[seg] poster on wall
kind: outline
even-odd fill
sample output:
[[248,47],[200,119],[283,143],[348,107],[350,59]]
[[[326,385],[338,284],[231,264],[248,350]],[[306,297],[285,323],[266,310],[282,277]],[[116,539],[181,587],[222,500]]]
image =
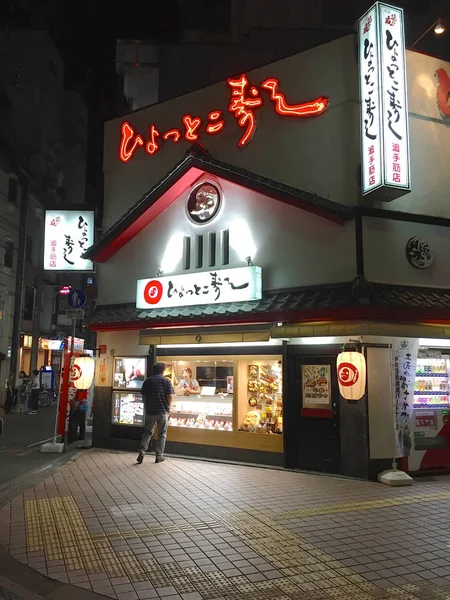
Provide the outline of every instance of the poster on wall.
[[412,445],[411,423],[412,417],[414,397],[414,384],[416,373],[416,367],[419,343],[418,339],[399,338],[395,338],[392,347],[392,389],[394,409],[394,421],[396,452],[395,458],[398,458],[410,456]]
[[145,419],[144,414],[144,403],[141,394],[137,393],[118,392],[113,392],[112,415],[111,424],[134,426],[138,426],[143,427]]
[[114,375],[113,388],[130,389],[141,389],[144,381],[146,378],[146,357],[118,357],[114,359]]
[[329,408],[331,405],[331,389],[330,385],[331,379],[331,369],[329,365],[302,365],[302,386],[303,408],[311,407],[320,408]]

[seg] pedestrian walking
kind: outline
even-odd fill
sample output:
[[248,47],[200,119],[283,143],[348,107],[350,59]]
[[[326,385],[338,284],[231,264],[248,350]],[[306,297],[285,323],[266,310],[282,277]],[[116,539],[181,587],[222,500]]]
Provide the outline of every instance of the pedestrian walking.
[[158,438],[156,446],[156,457],[155,462],[160,463],[165,460],[164,453],[166,441],[169,411],[174,397],[174,390],[170,381],[164,376],[165,364],[158,362],[153,365],[152,371],[152,375],[144,381],[141,392],[143,397],[145,410],[145,427],[141,442],[141,448],[137,460],[138,465],[143,462],[144,456],[151,443],[154,434],[155,426],[157,426],[158,434]]
[[15,376],[13,372],[10,372],[6,384],[6,396],[4,409],[6,414],[10,414],[13,406],[16,393],[15,382]]
[[15,401],[16,411],[20,413],[27,412],[28,409],[29,381],[28,377],[23,370],[19,372],[19,376],[15,383],[16,393],[16,397]]
[[39,372],[36,368],[33,372],[33,376],[31,384],[30,405],[31,409],[28,414],[33,415],[37,414],[39,405],[40,382],[39,381]]

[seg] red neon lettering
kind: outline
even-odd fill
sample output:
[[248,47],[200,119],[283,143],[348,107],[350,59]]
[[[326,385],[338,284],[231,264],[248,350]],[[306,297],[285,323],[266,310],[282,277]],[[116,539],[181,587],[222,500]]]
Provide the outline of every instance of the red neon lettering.
[[438,88],[437,95],[438,105],[441,112],[444,117],[450,117],[450,105],[448,104],[450,96],[450,78],[445,70],[441,68],[436,71],[435,75],[438,80]]
[[168,139],[172,137],[174,143],[178,143],[180,140],[181,136],[181,132],[177,129],[172,129],[163,134],[163,140],[167,141]]
[[206,128],[207,133],[212,135],[220,132],[224,127],[224,120],[219,121],[222,115],[222,111],[213,111],[208,114],[208,119],[213,122],[220,121],[214,124],[208,124]]
[[[232,90],[232,98],[229,106],[229,110],[238,120],[239,127],[247,127],[245,133],[238,142],[238,146],[242,147],[248,143],[252,138],[255,132],[256,128],[255,116],[251,108],[261,106],[263,102],[261,98],[245,98],[245,91],[248,84],[248,80],[244,73],[240,78],[236,80],[228,78],[227,83]],[[254,96],[257,96],[259,92],[256,88],[252,87],[249,92]]]
[[193,118],[189,115],[185,115],[182,119],[184,126],[185,124],[186,132],[184,138],[189,141],[194,141],[198,140],[199,136],[196,132],[199,127],[201,126],[202,120],[197,117]]
[[137,135],[134,141],[129,148],[128,144],[135,134],[135,132],[131,125],[127,122],[124,122],[121,127],[121,141],[119,149],[119,156],[121,161],[125,163],[131,159],[137,147],[138,146],[142,146],[144,142],[143,138],[139,135]]
[[260,85],[264,88],[271,91],[270,99],[276,102],[275,109],[278,114],[286,116],[313,116],[321,113],[327,108],[329,100],[327,97],[322,96],[313,101],[293,106],[287,104],[284,94],[278,91],[279,81],[276,79],[267,79]]
[[152,155],[156,153],[159,149],[159,145],[156,141],[156,136],[157,138],[160,134],[159,132],[155,127],[153,123],[150,128],[150,141],[147,142],[146,146],[146,150],[148,154]]

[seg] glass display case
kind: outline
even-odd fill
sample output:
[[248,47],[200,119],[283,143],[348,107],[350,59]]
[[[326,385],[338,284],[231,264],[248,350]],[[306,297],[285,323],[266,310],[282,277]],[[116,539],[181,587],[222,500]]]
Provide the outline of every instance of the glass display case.
[[113,386],[114,389],[128,389],[133,390],[142,388],[143,383],[146,378],[147,364],[147,357],[143,356],[138,357],[114,357]]
[[227,358],[217,360],[206,358],[200,359],[192,358],[181,360],[173,359],[169,362],[165,360],[166,367],[165,376],[171,380],[176,396],[172,404],[169,420],[169,426],[197,429],[208,429],[218,431],[233,431],[233,379],[234,361]]
[[281,434],[283,430],[282,375],[282,362],[281,357],[254,357],[250,360],[240,359],[238,363],[239,374],[238,381],[239,390],[238,397],[238,412],[239,430],[251,433],[270,434]]
[[133,393],[126,391],[113,391],[112,400],[112,411],[111,420],[112,424],[119,425],[136,426],[143,427],[145,423],[144,408],[144,404],[142,396],[140,393]]
[[282,434],[283,429],[282,398],[282,361],[280,355],[246,357],[238,356],[227,356],[159,358],[166,365],[165,376],[171,380],[176,394],[169,417],[169,425],[178,428],[264,434]]

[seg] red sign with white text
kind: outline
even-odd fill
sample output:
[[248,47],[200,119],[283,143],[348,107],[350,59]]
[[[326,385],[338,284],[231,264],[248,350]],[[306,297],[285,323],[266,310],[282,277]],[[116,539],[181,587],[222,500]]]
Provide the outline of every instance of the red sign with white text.
[[[184,127],[171,129],[162,133],[157,128],[155,124],[151,123],[147,140],[131,126],[129,122],[123,122],[121,126],[121,139],[119,149],[119,157],[122,162],[127,162],[131,159],[138,148],[143,147],[149,155],[155,154],[160,148],[161,140],[179,143],[182,138],[192,143],[199,139],[203,122],[200,117],[187,114],[181,120]],[[256,130],[255,109],[260,108],[263,104],[259,89],[250,85],[246,75],[242,74],[238,79],[227,78],[227,84],[231,91],[231,96],[228,111],[233,114],[243,131],[242,135],[238,143],[238,147],[243,147],[250,142]],[[329,101],[328,97],[322,96],[314,100],[291,106],[287,101],[283,93],[279,91],[279,80],[274,78],[269,78],[262,82],[260,87],[269,93],[269,98],[273,103],[276,112],[282,116],[299,117],[308,117],[322,114],[327,109]],[[206,135],[214,135],[220,133],[225,127],[222,110],[213,110],[207,114],[208,122],[205,128]]]

